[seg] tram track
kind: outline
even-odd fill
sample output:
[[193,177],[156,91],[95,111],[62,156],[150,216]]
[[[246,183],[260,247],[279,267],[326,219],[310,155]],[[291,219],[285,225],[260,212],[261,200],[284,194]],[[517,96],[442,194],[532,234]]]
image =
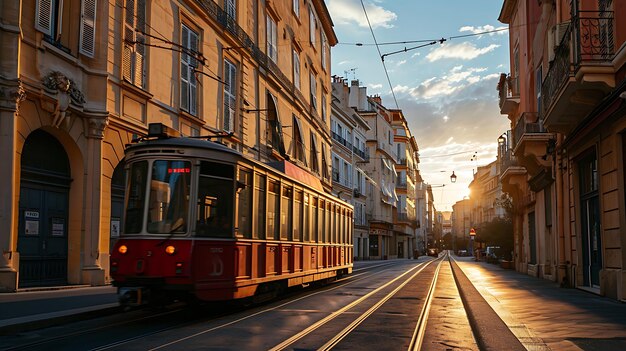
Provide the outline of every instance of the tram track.
[[[26,342],[7,347],[0,347],[1,350],[45,349],[49,345],[61,343],[65,340],[84,337],[91,335],[107,333],[114,330],[130,329],[137,325],[148,325],[157,323],[166,318],[172,321],[183,319],[183,323],[175,323],[119,340],[89,349],[94,350],[106,350],[121,347],[136,340],[160,333],[193,325],[202,322],[208,322],[231,316],[249,310],[249,308],[237,308],[212,315],[195,316],[190,320],[182,316],[189,316],[189,307],[176,303],[170,310],[153,312],[149,309],[141,309],[96,319],[92,321],[102,321],[100,325],[93,326],[88,322],[89,327],[59,334],[58,331],[50,336],[45,336],[40,340]],[[347,285],[359,282],[365,279],[370,279],[374,276],[382,274],[396,266],[391,262],[373,264],[355,269],[351,275],[339,279],[333,284],[311,290],[302,290],[283,297],[284,302],[271,308],[261,310],[243,318],[219,325],[205,332],[209,332],[227,327],[236,323],[314,296],[341,288]],[[123,320],[118,321],[110,319],[118,318],[124,316]],[[37,335],[43,335],[46,333],[38,330]]]

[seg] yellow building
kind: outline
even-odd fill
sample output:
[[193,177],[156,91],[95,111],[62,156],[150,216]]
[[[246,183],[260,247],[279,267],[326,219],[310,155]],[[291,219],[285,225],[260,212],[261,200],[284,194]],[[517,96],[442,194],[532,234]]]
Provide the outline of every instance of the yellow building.
[[5,0],[0,3],[3,24],[0,28],[1,57],[0,62],[0,150],[3,166],[0,170],[0,250],[0,291],[14,291],[20,287],[71,284],[101,285],[108,282],[108,261],[111,239],[119,234],[124,191],[123,162],[125,144],[146,133],[148,123],[161,122],[181,131],[185,135],[218,135],[223,143],[251,157],[264,161],[290,162],[316,175],[326,190],[331,190],[330,153],[330,47],[337,43],[330,16],[322,0],[267,1],[207,0],[189,1]]

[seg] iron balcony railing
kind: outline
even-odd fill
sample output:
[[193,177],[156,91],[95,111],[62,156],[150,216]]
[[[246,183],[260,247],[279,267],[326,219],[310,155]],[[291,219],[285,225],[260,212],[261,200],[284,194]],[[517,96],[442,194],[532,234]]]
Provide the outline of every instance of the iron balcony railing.
[[501,174],[505,174],[506,170],[512,167],[517,167],[518,163],[515,156],[512,154],[512,150],[508,149],[502,156],[501,163],[502,161],[501,170]]
[[534,112],[524,112],[520,117],[514,129],[514,149],[518,145],[522,138],[525,134],[534,133],[545,133],[547,132],[543,125],[542,120],[538,119],[538,113]]
[[357,146],[353,146],[353,152],[360,157],[365,160],[369,160],[369,152],[362,150],[360,150]]
[[505,101],[510,98],[519,98],[520,92],[519,85],[519,81],[518,77],[512,77],[508,74],[501,82],[498,87],[499,97],[499,105],[501,109],[504,105]]
[[614,58],[614,20],[612,11],[579,11],[573,17],[555,51],[555,55],[541,88],[541,115],[545,116],[551,107],[557,94],[574,75],[583,64],[594,63],[608,63]]
[[342,145],[346,147],[350,150],[353,148],[352,144],[344,138],[339,134],[335,132],[332,132],[332,138],[336,141]]

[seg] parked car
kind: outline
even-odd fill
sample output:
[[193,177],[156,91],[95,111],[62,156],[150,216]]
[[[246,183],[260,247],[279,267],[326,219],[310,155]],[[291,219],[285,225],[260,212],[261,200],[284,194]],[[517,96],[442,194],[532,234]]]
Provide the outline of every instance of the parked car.
[[468,251],[464,249],[460,250],[458,250],[457,256],[463,257],[468,256]]

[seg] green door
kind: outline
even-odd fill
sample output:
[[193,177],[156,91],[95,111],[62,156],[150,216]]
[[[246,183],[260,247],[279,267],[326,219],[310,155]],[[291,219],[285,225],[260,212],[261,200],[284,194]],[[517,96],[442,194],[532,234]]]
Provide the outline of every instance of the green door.
[[20,255],[19,287],[47,286],[67,284],[68,223],[70,176],[69,160],[63,147],[53,136],[41,130],[37,130],[30,134],[26,140],[22,154],[21,184],[20,189],[18,232],[18,251]]

